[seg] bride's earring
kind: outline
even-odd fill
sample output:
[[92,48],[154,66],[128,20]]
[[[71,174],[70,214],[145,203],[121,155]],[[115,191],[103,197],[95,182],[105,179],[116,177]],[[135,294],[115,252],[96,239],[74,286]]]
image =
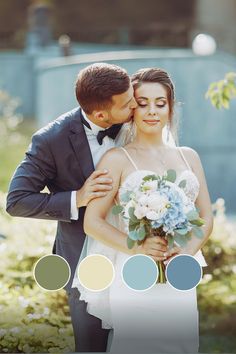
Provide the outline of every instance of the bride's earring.
[[170,134],[170,124],[168,121],[167,126],[167,142],[169,142]]
[[130,139],[132,143],[135,137],[135,124],[133,121],[130,127]]

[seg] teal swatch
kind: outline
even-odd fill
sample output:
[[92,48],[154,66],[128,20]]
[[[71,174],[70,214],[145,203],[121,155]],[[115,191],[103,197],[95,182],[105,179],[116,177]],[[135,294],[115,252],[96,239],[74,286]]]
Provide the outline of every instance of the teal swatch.
[[158,269],[156,264],[153,259],[147,256],[143,255],[136,255],[129,258],[125,263],[122,270],[122,274],[124,283],[130,288],[134,290],[141,291],[147,290],[153,286],[157,282],[158,274]]

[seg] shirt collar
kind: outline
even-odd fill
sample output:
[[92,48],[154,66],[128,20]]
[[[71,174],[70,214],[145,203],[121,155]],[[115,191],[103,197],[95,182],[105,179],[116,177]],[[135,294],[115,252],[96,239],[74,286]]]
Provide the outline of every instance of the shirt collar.
[[[98,132],[102,130],[104,130],[107,128],[103,128],[95,124],[90,120],[89,119],[86,115],[86,114],[81,108],[81,112],[83,116],[83,117],[89,124],[91,128],[92,133],[96,136],[97,136]],[[86,129],[88,129],[87,131],[88,131],[90,130],[85,126]]]

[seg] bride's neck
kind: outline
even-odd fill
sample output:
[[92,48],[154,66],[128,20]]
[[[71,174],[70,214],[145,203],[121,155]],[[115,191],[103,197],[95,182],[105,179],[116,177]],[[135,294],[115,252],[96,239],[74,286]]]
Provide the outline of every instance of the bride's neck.
[[137,134],[137,135],[133,141],[133,144],[138,147],[143,148],[158,148],[164,147],[167,145],[163,142],[162,135],[149,135]]

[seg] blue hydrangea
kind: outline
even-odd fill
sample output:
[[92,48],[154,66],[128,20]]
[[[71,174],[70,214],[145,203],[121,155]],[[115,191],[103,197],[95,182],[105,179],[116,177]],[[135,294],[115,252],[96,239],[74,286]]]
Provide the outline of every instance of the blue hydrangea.
[[157,228],[161,226],[163,226],[163,230],[167,233],[171,233],[175,229],[180,228],[187,227],[188,223],[188,220],[184,212],[183,207],[183,200],[181,195],[178,190],[174,188],[170,188],[170,187],[165,185],[160,188],[160,193],[168,198],[170,206],[167,210],[165,214],[158,220],[152,222],[152,226],[153,228]]

